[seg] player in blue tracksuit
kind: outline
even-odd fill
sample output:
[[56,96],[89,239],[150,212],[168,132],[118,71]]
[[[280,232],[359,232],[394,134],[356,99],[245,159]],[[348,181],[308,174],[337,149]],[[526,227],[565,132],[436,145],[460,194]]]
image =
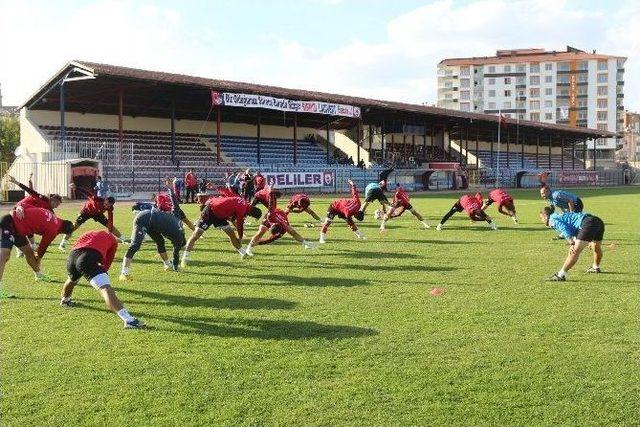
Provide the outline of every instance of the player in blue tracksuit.
[[375,200],[379,201],[382,207],[382,211],[386,214],[386,207],[391,205],[384,193],[387,187],[387,183],[388,177],[393,170],[394,169],[386,169],[379,174],[379,182],[371,182],[365,187],[364,198],[364,204],[362,204],[360,211],[364,214],[369,204]]
[[541,197],[549,202],[549,206],[558,207],[564,212],[582,212],[584,207],[581,199],[571,192],[564,190],[552,190],[546,185],[540,189]]
[[567,240],[569,244],[569,253],[561,269],[547,280],[553,281],[562,281],[566,280],[567,271],[573,267],[577,261],[582,251],[586,246],[590,247],[593,253],[593,265],[586,271],[589,273],[601,273],[600,265],[602,258],[602,250],[601,245],[603,238],[605,226],[602,220],[596,216],[583,212],[566,212],[562,214],[554,213],[553,207],[547,206],[540,213],[540,218],[543,223],[559,232],[561,236]]

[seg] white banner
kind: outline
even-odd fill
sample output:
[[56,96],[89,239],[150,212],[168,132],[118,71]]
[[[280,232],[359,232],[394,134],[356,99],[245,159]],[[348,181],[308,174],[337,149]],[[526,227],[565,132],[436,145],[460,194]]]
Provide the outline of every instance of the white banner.
[[252,94],[230,93],[223,93],[212,91],[211,96],[213,105],[219,105],[249,108],[262,108],[282,111],[323,114],[328,115],[359,118],[361,114],[360,108],[355,106],[312,101],[302,101]]
[[308,187],[306,188],[330,187],[334,186],[334,171],[324,171],[322,172],[262,172],[267,185],[274,185],[276,189],[281,188]]

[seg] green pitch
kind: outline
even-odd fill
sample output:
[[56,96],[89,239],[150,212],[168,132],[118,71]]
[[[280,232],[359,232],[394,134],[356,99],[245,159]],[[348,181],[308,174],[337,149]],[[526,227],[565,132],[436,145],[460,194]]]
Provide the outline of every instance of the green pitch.
[[[587,210],[606,221],[603,275],[584,274],[592,259],[587,250],[566,283],[547,283],[542,280],[558,270],[567,253],[566,243],[550,240],[555,234],[538,223],[537,213],[542,205],[536,191],[513,191],[521,223],[518,227],[490,206],[488,213],[498,220],[500,230],[492,233],[485,224],[473,224],[460,213],[452,218],[443,232],[422,229],[409,213],[389,222],[387,234],[380,236],[373,216],[374,204],[361,228],[369,240],[358,242],[340,219],[329,229],[329,243],[315,251],[306,251],[290,239],[255,248],[256,257],[242,261],[220,231],[208,230],[194,250],[190,267],[182,273],[164,272],[148,241],[133,262],[134,283],[117,283],[124,246],[120,248],[110,275],[126,307],[150,326],[146,331],[123,330],[121,320],[107,310],[98,294],[83,281],[73,294],[79,307],[66,310],[58,306],[61,283],[35,283],[23,259],[11,258],[3,283],[18,298],[0,301],[0,380],[2,425],[441,425],[637,425],[640,421],[638,282],[640,188],[579,190]],[[414,204],[434,226],[458,197],[451,193],[413,197]],[[44,262],[45,272],[63,282],[65,257],[53,245]],[[117,206],[117,226],[128,234],[132,228],[129,202]],[[309,217],[294,214],[292,222],[304,236],[317,241],[319,229],[301,227]],[[313,209],[324,214],[329,198],[313,199]],[[60,216],[71,219],[77,214],[78,207],[60,209]],[[195,219],[197,207],[186,204],[186,213]],[[445,288],[441,297],[429,294],[435,288]],[[80,233],[98,225],[86,223]],[[256,231],[255,220],[248,233]]]

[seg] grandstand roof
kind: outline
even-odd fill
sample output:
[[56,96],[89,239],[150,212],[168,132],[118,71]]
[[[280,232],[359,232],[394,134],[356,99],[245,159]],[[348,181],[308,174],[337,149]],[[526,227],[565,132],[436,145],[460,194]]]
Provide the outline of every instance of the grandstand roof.
[[[212,120],[210,90],[264,95],[299,100],[327,102],[359,106],[362,110],[363,124],[400,123],[433,126],[445,126],[455,133],[471,125],[488,136],[495,131],[498,121],[498,116],[451,110],[429,106],[304,90],[191,76],[82,61],[72,61],[67,64],[41,87],[21,106],[31,109],[59,110],[59,82],[68,72],[80,71],[92,75],[96,79],[75,81],[65,84],[65,103],[67,111],[104,114],[118,114],[118,98],[119,88],[124,90],[124,114],[128,116],[149,117],[169,117],[172,99],[175,103],[176,118],[181,119]],[[517,126],[520,134],[547,134],[552,137],[579,140],[602,137],[617,137],[616,133],[600,130],[507,118],[506,125]],[[223,121],[246,123],[256,123],[256,111],[247,108],[223,107]],[[272,110],[261,110],[261,120],[262,124],[291,125],[292,115]],[[298,126],[320,127],[326,124],[327,118],[319,114],[298,113]],[[354,127],[354,119],[342,118],[333,122],[332,126],[336,128]]]

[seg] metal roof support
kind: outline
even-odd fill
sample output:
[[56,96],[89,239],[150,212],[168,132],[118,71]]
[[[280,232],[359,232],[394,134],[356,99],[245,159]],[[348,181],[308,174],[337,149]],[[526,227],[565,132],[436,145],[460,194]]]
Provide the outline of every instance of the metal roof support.
[[260,165],[261,163],[261,109],[257,109],[257,139],[256,152],[256,156],[257,164]]
[[297,144],[298,146],[297,127],[297,112],[294,112],[293,115],[293,161],[294,165],[297,165],[297,153],[298,149]]

